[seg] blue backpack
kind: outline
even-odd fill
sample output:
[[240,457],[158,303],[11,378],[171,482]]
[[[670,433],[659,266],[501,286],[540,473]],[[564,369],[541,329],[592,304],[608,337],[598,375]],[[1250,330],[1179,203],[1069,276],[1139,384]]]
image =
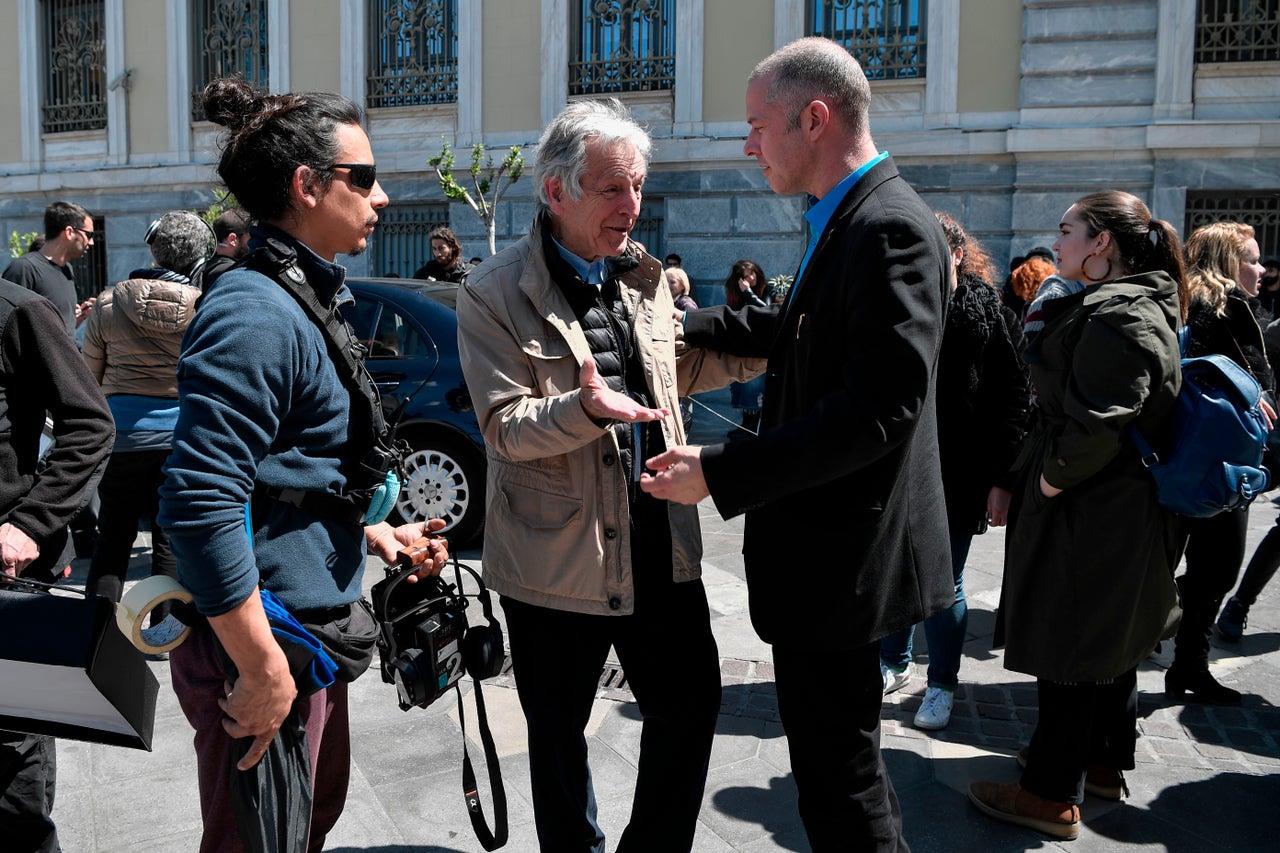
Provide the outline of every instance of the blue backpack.
[[[1165,451],[1157,454],[1132,422],[1125,429],[1156,481],[1158,500],[1163,507],[1181,515],[1200,518],[1245,508],[1267,488],[1270,475],[1262,462],[1269,432],[1259,404],[1262,398],[1261,386],[1249,372],[1224,355],[1182,358],[1182,386],[1175,403],[1170,440]],[[1187,350],[1187,328],[1178,331],[1183,356]]]

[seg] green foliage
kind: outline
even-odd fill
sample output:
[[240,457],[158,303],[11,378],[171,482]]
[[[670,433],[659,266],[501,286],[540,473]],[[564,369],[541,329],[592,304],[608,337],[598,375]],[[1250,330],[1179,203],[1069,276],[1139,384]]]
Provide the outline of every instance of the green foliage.
[[30,232],[22,233],[15,230],[10,234],[9,243],[10,250],[12,258],[17,258],[27,253],[28,247],[33,240],[39,236],[38,232]]
[[215,199],[204,211],[197,214],[205,223],[211,227],[215,219],[223,213],[236,208],[240,206],[234,195],[224,186],[215,191]]
[[789,291],[793,283],[794,276],[789,274],[784,274],[768,279],[767,283],[773,290],[775,299],[779,301],[783,300]]
[[490,253],[495,253],[495,220],[497,204],[505,193],[523,175],[524,161],[520,146],[512,146],[499,164],[495,168],[492,156],[481,142],[472,146],[469,172],[474,193],[458,182],[454,175],[456,156],[446,137],[442,137],[442,146],[440,155],[428,159],[428,163],[436,172],[442,191],[449,200],[468,204],[486,226]]

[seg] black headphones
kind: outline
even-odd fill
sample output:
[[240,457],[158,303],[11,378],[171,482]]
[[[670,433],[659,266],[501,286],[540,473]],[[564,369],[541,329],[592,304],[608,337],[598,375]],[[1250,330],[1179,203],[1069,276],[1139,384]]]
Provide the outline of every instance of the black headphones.
[[[470,567],[457,562],[455,556],[454,561],[455,571],[459,568],[465,569],[478,583],[477,593],[487,625],[473,625],[468,627],[464,634],[461,647],[464,668],[471,677],[482,680],[494,677],[501,674],[505,661],[504,637],[499,623],[493,614],[490,594],[479,574]],[[459,575],[459,588],[461,591],[461,580]]]

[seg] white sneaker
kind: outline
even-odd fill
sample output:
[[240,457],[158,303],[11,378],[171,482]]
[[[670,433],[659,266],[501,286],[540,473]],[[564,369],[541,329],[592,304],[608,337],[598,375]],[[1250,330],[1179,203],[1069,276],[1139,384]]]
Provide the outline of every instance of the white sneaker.
[[954,692],[940,688],[928,687],[921,705],[914,718],[914,723],[917,728],[928,730],[937,730],[945,728],[949,723],[954,701]]
[[914,674],[914,663],[909,662],[905,668],[900,671],[881,663],[880,667],[883,685],[883,694],[887,695],[902,689],[909,683]]

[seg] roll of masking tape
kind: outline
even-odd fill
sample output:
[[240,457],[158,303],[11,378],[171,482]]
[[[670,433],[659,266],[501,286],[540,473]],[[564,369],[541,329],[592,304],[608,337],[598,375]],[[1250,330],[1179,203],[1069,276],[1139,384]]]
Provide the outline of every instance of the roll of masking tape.
[[182,644],[190,628],[171,614],[158,624],[144,629],[142,625],[150,612],[162,603],[174,601],[189,603],[193,600],[192,595],[175,580],[166,576],[152,576],[136,583],[126,592],[116,607],[117,625],[136,648],[145,653],[156,654],[166,652]]

